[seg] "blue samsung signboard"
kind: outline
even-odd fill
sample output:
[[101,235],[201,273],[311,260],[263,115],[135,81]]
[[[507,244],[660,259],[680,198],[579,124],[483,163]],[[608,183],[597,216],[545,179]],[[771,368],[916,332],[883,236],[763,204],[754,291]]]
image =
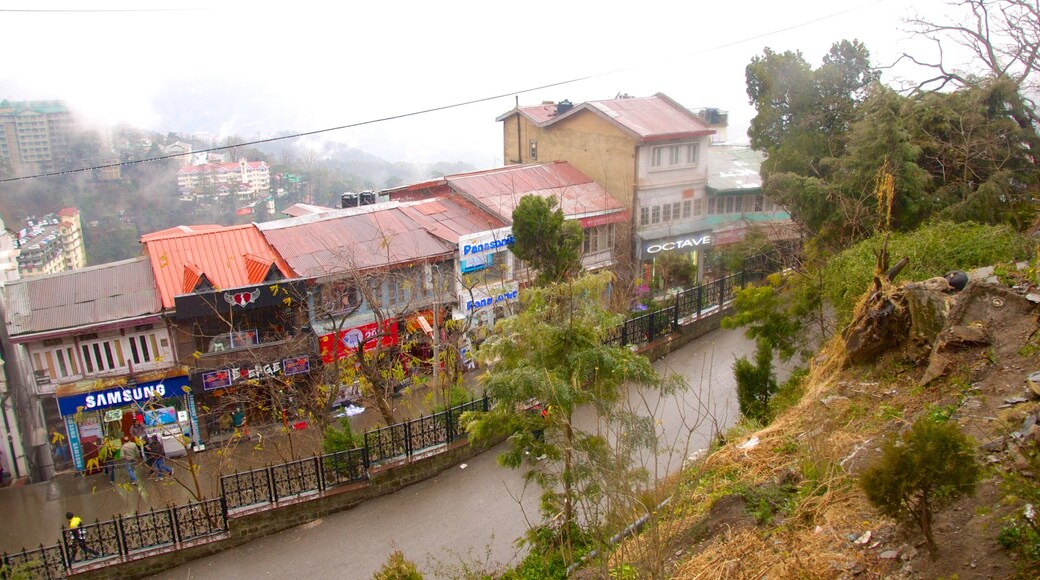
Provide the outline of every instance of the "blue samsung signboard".
[[145,382],[132,386],[118,387],[85,393],[76,394],[58,398],[59,413],[63,416],[73,415],[80,411],[95,411],[107,408],[124,406],[132,404],[144,404],[153,399],[160,399],[184,395],[190,383],[189,376],[177,376],[157,381]]

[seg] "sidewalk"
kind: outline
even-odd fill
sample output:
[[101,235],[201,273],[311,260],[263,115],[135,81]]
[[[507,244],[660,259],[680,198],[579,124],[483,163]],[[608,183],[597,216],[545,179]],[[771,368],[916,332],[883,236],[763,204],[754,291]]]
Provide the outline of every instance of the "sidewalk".
[[[60,540],[62,526],[67,523],[64,514],[70,510],[88,522],[111,519],[118,514],[128,514],[163,508],[170,504],[182,504],[194,500],[195,483],[189,474],[186,457],[166,460],[174,470],[174,481],[169,477],[159,482],[149,476],[149,469],[140,463],[136,469],[138,484],[131,485],[125,468],[117,466],[115,486],[109,483],[108,476],[102,473],[86,476],[76,472],[59,473],[50,481],[17,487],[9,486],[0,489],[0,552],[14,553],[26,548],[52,545]],[[198,468],[199,486],[205,499],[220,496],[220,475],[276,464],[321,453],[321,433],[313,427],[287,433],[280,424],[250,429],[249,439],[240,439],[233,443],[211,443],[205,451],[193,454]],[[404,396],[394,399],[398,420],[405,420],[419,416],[427,406],[428,387],[420,386]],[[383,426],[382,418],[373,407],[349,419],[356,433]],[[473,392],[477,372],[469,372],[465,379]]]

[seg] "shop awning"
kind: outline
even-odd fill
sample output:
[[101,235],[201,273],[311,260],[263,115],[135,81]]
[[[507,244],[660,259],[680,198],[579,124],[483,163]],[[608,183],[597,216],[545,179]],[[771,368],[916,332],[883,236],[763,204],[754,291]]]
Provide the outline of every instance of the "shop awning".
[[622,223],[628,221],[628,211],[616,211],[614,212],[579,218],[579,223],[583,229],[614,223]]

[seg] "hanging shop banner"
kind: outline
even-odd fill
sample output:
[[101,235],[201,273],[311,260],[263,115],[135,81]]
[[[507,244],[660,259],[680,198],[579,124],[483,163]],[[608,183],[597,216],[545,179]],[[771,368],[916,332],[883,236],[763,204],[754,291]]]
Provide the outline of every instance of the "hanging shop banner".
[[378,344],[385,348],[398,344],[398,319],[388,319],[383,321],[383,329],[380,333],[378,323],[374,322],[364,325],[335,333],[324,335],[319,338],[319,351],[322,362],[327,364],[355,353],[359,345],[363,344],[363,349],[367,351],[373,348]]
[[306,302],[306,285],[304,281],[297,280],[262,284],[231,289],[195,293],[175,296],[175,317],[179,320],[209,316],[232,316],[237,312],[261,308],[298,305]]
[[66,415],[64,419],[68,438],[69,448],[71,451],[73,462],[77,470],[81,471],[85,469],[85,465],[82,450],[80,443],[80,437],[78,427],[72,415]]
[[515,241],[511,229],[507,227],[485,232],[460,236],[458,242],[460,271],[464,273],[477,271],[494,266],[494,254],[510,247]]
[[188,376],[176,376],[157,381],[146,382],[131,386],[124,386],[84,393],[79,393],[57,398],[60,415],[69,416],[81,411],[96,411],[108,408],[135,404],[142,405],[151,400],[183,395],[190,382]]
[[309,356],[303,356],[294,358],[284,359],[282,362],[283,373],[288,376],[293,375],[306,373],[310,371],[309,360]]
[[198,373],[196,387],[200,383],[204,391],[227,388],[243,382],[282,375],[291,375],[309,372],[309,356],[299,356],[263,364],[257,364],[250,366],[233,367]]
[[640,247],[640,260],[649,260],[670,253],[676,254],[687,253],[712,246],[712,235],[710,231],[694,233],[642,241]]

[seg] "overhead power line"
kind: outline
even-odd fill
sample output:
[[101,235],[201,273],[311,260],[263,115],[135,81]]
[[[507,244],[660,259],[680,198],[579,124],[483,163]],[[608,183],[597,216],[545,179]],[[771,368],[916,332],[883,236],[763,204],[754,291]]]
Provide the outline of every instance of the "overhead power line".
[[[206,153],[315,135],[457,108],[545,89],[561,86],[629,71],[648,65],[634,65],[608,71],[574,78],[567,80],[436,107],[348,124],[309,131],[198,150],[191,153]],[[864,4],[781,28],[689,53],[687,56],[695,56],[734,46],[780,33],[786,32],[859,10],[871,5],[878,4],[886,0],[875,0]],[[134,165],[180,157],[185,154],[172,154],[142,159],[46,173],[0,179],[0,183],[4,183],[81,173],[110,168]],[[77,10],[0,10],[0,12],[68,12]],[[152,9],[158,11],[179,9]],[[97,13],[97,10],[84,10]],[[143,12],[149,9],[138,9]]]

